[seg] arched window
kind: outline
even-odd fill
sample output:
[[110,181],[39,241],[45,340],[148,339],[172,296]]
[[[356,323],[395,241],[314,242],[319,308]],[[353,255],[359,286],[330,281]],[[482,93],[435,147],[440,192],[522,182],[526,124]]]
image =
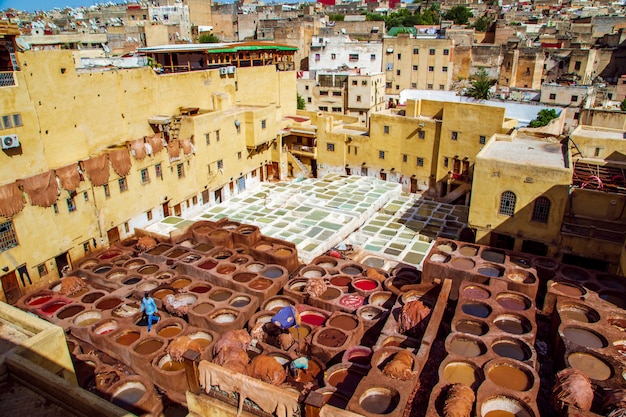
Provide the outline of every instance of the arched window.
[[501,197],[500,204],[499,213],[504,215],[511,216],[514,214],[516,199],[516,197],[514,193],[510,191],[505,191]]
[[535,200],[532,216],[532,221],[543,223],[547,223],[548,221],[551,204],[550,200],[545,197],[540,197]]

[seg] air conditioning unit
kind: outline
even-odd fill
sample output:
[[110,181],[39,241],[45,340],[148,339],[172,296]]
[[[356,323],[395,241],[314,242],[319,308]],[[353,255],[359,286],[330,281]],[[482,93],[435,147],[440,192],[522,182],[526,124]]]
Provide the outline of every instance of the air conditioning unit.
[[16,148],[20,146],[19,140],[17,135],[6,135],[0,137],[2,142],[1,145],[2,145],[2,149],[7,149]]
[[228,72],[228,68],[226,67],[221,67],[220,70],[220,75],[226,75]]
[[234,66],[228,66],[230,67],[225,67],[227,68],[227,72],[230,74],[234,74],[236,70],[236,67]]

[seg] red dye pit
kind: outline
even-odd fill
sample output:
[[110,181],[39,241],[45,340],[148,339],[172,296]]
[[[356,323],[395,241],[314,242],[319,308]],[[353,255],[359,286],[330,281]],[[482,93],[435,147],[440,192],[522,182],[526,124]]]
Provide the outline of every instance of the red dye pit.
[[202,269],[209,270],[215,268],[215,267],[217,264],[216,262],[212,261],[207,261],[203,263],[198,266]]
[[368,291],[371,290],[375,289],[377,286],[375,282],[367,280],[361,280],[354,283],[354,286],[362,290]]
[[48,305],[43,308],[42,307],[42,312],[48,315],[54,314],[56,311],[62,307],[67,304],[67,302],[62,300],[59,300]]
[[320,326],[324,324],[326,320],[323,316],[315,314],[301,314],[300,318],[302,322],[311,325],[316,326]]
[[40,296],[42,297],[38,297],[34,298],[28,302],[28,305],[34,306],[43,304],[51,300],[52,298],[52,296]]

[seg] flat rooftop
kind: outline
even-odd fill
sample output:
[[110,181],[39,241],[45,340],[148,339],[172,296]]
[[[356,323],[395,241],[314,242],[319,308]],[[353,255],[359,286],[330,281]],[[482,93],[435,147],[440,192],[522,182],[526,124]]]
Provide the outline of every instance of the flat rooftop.
[[488,143],[479,154],[480,157],[505,161],[512,163],[535,165],[545,167],[562,168],[566,168],[566,163],[562,149],[562,145],[556,141],[527,136],[511,137],[507,135],[497,135],[494,140]]
[[622,130],[610,129],[606,129],[590,126],[579,126],[572,134],[572,135],[585,137],[597,139],[602,139],[623,140],[626,133]]

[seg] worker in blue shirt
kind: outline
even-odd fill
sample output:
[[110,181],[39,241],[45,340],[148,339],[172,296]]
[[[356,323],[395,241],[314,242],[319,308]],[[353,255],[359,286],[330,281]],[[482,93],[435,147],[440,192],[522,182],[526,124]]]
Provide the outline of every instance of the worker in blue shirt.
[[153,298],[152,299],[146,291],[143,298],[141,303],[140,312],[143,312],[145,309],[145,313],[147,317],[148,332],[150,332],[153,321],[158,323],[159,317],[155,314],[159,311]]

